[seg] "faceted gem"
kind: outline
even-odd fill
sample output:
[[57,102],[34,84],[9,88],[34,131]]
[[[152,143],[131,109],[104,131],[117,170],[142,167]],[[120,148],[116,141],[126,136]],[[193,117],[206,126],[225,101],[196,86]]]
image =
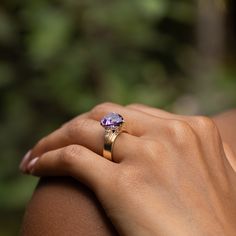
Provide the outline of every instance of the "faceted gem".
[[101,122],[100,122],[103,127],[108,128],[115,128],[121,125],[124,121],[123,117],[120,115],[116,113],[112,112],[113,113],[110,113],[104,117],[102,118]]

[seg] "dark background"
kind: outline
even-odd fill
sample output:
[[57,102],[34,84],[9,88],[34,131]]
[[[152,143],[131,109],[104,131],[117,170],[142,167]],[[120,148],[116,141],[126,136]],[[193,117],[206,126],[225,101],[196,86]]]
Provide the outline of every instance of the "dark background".
[[235,1],[214,0],[198,1],[181,0],[177,1],[165,0],[46,0],[1,0],[0,5],[0,148],[0,236],[17,235],[25,206],[31,195],[38,179],[19,174],[18,165],[23,155],[41,137],[53,130],[72,117],[86,111],[101,102],[110,101],[125,104],[138,102],[183,114],[200,114],[211,115],[236,106],[235,32]]

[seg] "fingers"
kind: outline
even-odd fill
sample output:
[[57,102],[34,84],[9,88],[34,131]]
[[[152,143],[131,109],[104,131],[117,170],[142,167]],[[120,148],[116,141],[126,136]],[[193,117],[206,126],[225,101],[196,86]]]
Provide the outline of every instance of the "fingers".
[[179,119],[183,118],[183,116],[174,114],[160,109],[151,107],[141,104],[131,104],[126,107],[132,110],[136,110],[150,115],[159,117],[169,119]]
[[102,152],[104,130],[99,123],[100,122],[90,119],[83,118],[81,119],[77,119],[70,122],[63,126],[59,129],[50,134],[39,141],[32,150],[31,156],[39,156],[44,153],[48,151],[64,147],[68,145],[75,144],[83,145],[84,146],[99,154],[103,153]]
[[134,110],[142,112],[149,115],[167,120],[177,120],[187,122],[193,129],[197,125],[193,116],[184,116],[171,113],[160,109],[151,107],[141,104],[132,104],[127,106],[130,110]]
[[[170,120],[178,120],[186,122],[196,131],[197,131],[203,126],[204,128],[208,128],[205,126],[214,126],[214,123],[210,118],[202,116],[187,116],[175,114],[156,108],[155,108],[140,104],[130,104],[132,105],[128,105],[127,107],[132,110],[136,110],[150,115],[165,119]],[[206,130],[202,129],[200,129],[204,131]]]
[[[27,161],[31,160],[33,157],[38,156],[48,151],[63,147],[72,144],[77,144],[82,145],[101,155],[104,141],[104,128],[100,126],[100,119],[105,115],[110,112],[114,111],[124,116],[125,122],[125,126],[126,132],[131,135],[140,136],[144,134],[149,129],[149,125],[152,121],[153,117],[142,112],[138,111],[130,110],[119,105],[110,103],[106,103],[97,106],[89,112],[82,115],[65,124],[59,129],[55,131],[46,137],[40,140],[32,150],[30,156]],[[118,161],[120,160],[119,156],[122,156],[118,154]]]
[[[25,167],[33,157],[41,156],[41,155],[46,152],[60,148],[70,145],[75,144],[81,145],[102,156],[103,152],[104,138],[104,128],[100,125],[98,121],[93,120],[89,119],[81,119],[74,121],[74,123],[69,123],[61,128],[55,131],[46,137],[39,141],[37,145],[32,149],[31,153],[27,155],[27,160],[23,160],[21,166],[21,170],[24,172]],[[112,154],[113,161],[118,163],[122,161],[127,154],[127,150],[131,151],[135,151],[135,146],[131,145],[133,143],[134,145],[137,141],[135,137],[127,133],[122,133],[116,138]],[[116,142],[118,142],[121,148],[116,148]]]
[[218,146],[219,148],[219,143],[221,143],[221,139],[219,131],[214,121],[211,119],[207,117],[203,116],[187,116],[179,115],[164,111],[160,109],[150,107],[145,105],[139,104],[133,104],[126,106],[131,110],[136,110],[153,116],[167,120],[170,124],[174,121],[179,121],[184,123],[190,126],[196,134],[200,137],[199,140],[204,143],[210,140],[213,142],[209,143],[209,147],[212,146]]
[[78,145],[71,145],[64,148],[59,149],[44,153],[41,157],[31,160],[27,167],[27,171],[32,174],[38,176],[54,176],[58,175],[71,176],[75,178],[88,186],[94,190],[110,181],[111,181],[111,175],[113,171],[115,163],[106,160],[90,150],[82,146]]
[[89,113],[89,118],[99,121],[106,115],[111,112],[119,113],[124,119],[125,121],[125,128],[129,134],[140,137],[141,136],[145,134],[150,128],[149,124],[154,122],[154,117],[148,114],[146,114],[137,110],[132,110],[122,106],[116,104],[110,103],[104,103],[99,105],[98,105],[92,109]]
[[121,114],[125,119],[125,131],[131,135],[139,136],[144,133],[148,126],[150,116],[144,114],[140,112],[132,111],[131,112],[121,106],[114,104],[101,104],[95,108],[90,112],[83,115],[67,123],[57,130],[40,140],[32,150],[31,156],[38,156],[45,152],[72,144],[77,144],[82,145],[88,148],[101,155],[104,141],[104,128],[100,124],[100,120],[103,116],[112,111],[115,111]]
[[[116,144],[113,150],[113,160],[116,162],[120,162],[124,157],[127,151],[128,150],[132,149],[133,145],[130,145],[130,143],[134,142],[134,135],[140,137],[146,133],[149,134],[158,127],[153,127],[152,124],[156,124],[156,119],[158,118],[143,112],[132,109],[126,108],[116,104],[106,103],[97,106],[89,112],[79,116],[71,121],[67,123],[60,128],[38,142],[27,157],[23,162],[20,169],[24,171],[24,168],[31,159],[37,156],[39,156],[46,152],[67,146],[72,144],[76,144],[81,145],[95,152],[100,155],[102,155],[103,148],[104,142],[104,128],[100,124],[100,119],[105,115],[110,112],[114,111],[122,115],[125,120],[125,124],[126,134],[119,135],[118,139],[120,148],[118,148]],[[162,119],[159,118],[159,127],[161,127]]]

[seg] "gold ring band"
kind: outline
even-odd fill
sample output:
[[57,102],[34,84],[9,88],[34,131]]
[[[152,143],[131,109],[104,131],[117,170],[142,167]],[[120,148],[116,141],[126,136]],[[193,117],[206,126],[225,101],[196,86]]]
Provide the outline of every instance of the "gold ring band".
[[112,152],[115,140],[120,133],[124,131],[123,130],[124,120],[122,116],[118,114],[113,112],[114,113],[110,113],[101,119],[101,124],[105,129],[104,138],[103,157],[111,161],[113,160],[112,157]]
[[120,129],[118,130],[112,131],[114,130],[105,130],[104,140],[103,157],[105,157],[107,159],[112,161],[112,152],[115,140],[117,137],[122,131],[121,131],[121,127],[119,127]]

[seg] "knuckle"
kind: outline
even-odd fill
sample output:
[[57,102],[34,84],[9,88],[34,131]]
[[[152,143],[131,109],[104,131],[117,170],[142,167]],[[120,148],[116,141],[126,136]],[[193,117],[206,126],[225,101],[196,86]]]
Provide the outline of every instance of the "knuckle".
[[214,122],[211,118],[204,116],[199,116],[195,117],[195,119],[199,127],[199,128],[206,129],[215,129],[216,127],[215,123]]
[[204,134],[205,138],[207,136],[214,137],[217,142],[220,143],[221,141],[220,134],[217,126],[213,120],[214,119],[212,119],[208,117],[202,116],[197,116],[199,117],[195,117],[197,128],[199,131],[199,133],[204,133],[205,135]]
[[170,132],[173,139],[177,146],[184,147],[195,141],[196,141],[197,138],[195,133],[193,129],[187,122],[180,120],[176,120],[172,122],[171,123],[170,128]]
[[69,146],[68,146],[62,149],[61,153],[60,154],[60,161],[62,165],[67,166],[65,167],[72,166],[75,162],[77,157],[81,155],[81,151],[82,151],[81,147],[76,145],[71,145]]
[[188,131],[191,130],[191,126],[186,122],[181,120],[173,120],[170,124],[170,129],[177,135],[185,134],[187,130]]

